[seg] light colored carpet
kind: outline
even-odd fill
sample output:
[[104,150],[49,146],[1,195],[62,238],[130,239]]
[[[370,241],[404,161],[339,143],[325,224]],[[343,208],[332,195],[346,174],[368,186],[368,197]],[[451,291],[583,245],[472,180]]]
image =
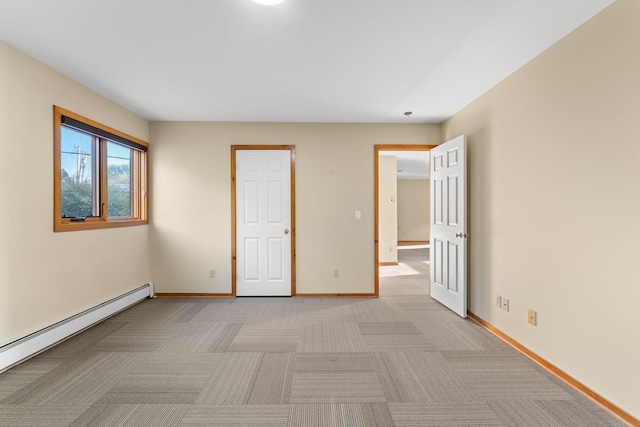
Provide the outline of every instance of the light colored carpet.
[[472,321],[459,318],[428,296],[428,248],[401,249],[401,267],[383,267],[379,299],[240,298],[236,299],[154,299],[141,303],[0,375],[0,426],[302,426],[306,427],[435,426],[620,426],[625,425],[547,373]]

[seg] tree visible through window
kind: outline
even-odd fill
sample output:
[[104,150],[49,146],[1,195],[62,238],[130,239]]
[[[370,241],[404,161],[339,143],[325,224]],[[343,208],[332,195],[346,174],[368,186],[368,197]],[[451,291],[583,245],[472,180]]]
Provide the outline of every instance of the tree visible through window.
[[94,177],[94,165],[96,157],[96,147],[97,139],[87,134],[63,127],[61,131],[61,161],[62,165],[61,176],[62,212],[63,217],[73,218],[98,216],[96,206],[98,201],[94,199],[96,179]]
[[132,156],[131,149],[109,142],[107,146],[108,171],[107,176],[108,183],[109,217],[130,217],[132,200],[131,195],[131,170]]
[[146,195],[147,169],[147,143],[126,135],[85,118],[56,107],[54,109],[56,158],[54,171],[55,175],[54,230],[59,231],[109,227],[147,223],[147,199]]

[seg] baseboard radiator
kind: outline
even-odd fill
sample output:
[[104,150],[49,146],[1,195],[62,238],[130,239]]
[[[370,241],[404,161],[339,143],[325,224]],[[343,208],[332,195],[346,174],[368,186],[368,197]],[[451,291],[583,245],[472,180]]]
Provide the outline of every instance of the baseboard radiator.
[[147,298],[154,298],[154,287],[151,282],[75,315],[24,337],[0,346],[0,374],[16,364],[35,355],[48,348],[109,317]]

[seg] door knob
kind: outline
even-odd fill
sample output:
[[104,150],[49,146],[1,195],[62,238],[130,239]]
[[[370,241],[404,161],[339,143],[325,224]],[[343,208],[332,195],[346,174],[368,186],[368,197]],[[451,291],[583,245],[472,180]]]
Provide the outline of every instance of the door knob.
[[285,234],[289,234],[289,229],[285,229],[284,232]]
[[457,233],[456,236],[458,238],[464,238],[468,237],[468,234],[466,233]]

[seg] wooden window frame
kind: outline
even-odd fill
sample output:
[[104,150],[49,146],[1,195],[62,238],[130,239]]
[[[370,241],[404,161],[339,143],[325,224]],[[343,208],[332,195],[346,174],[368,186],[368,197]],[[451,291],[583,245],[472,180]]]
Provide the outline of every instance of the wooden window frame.
[[[54,106],[54,166],[53,170],[54,192],[53,215],[55,232],[86,230],[142,225],[148,224],[149,207],[148,203],[148,143],[57,106]],[[98,192],[98,206],[104,206],[99,212],[98,216],[72,221],[68,218],[62,218],[62,190],[61,129],[63,125],[63,116],[73,119],[100,130],[138,145],[144,147],[147,151],[142,151],[132,148],[131,187],[131,194],[132,204],[130,217],[108,217],[107,143],[112,142],[108,138],[98,137],[99,143]]]

